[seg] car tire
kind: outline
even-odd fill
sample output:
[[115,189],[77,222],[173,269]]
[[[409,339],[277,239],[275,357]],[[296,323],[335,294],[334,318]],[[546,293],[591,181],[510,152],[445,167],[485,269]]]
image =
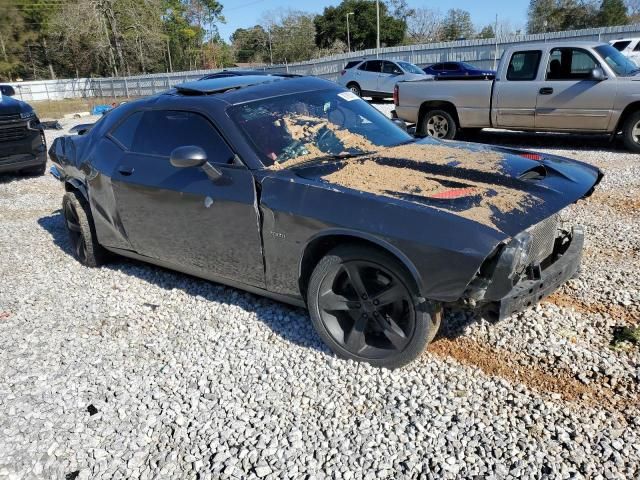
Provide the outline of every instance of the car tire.
[[69,191],[63,196],[62,207],[65,224],[68,231],[74,257],[82,264],[88,267],[98,267],[106,261],[107,253],[105,249],[98,243],[94,225],[91,216],[89,205],[79,192],[75,191]]
[[347,88],[353,93],[359,97],[363,96],[362,95],[362,92],[360,87],[357,83],[353,82],[347,85]]
[[46,163],[41,164],[43,165],[39,165],[35,167],[31,167],[27,168],[21,170],[20,173],[27,176],[41,176],[45,174],[46,170]]
[[452,139],[456,136],[458,129],[455,121],[451,114],[443,110],[430,110],[425,113],[420,124],[420,130],[419,134],[422,136],[428,136],[439,139]]
[[311,275],[307,292],[307,301],[313,326],[324,342],[341,358],[367,362],[374,366],[393,369],[404,366],[418,357],[436,334],[440,326],[442,313],[440,305],[423,300],[417,292],[412,278],[401,263],[392,256],[372,247],[353,245],[344,245],[333,249],[319,261]]
[[637,111],[628,116],[623,125],[622,134],[625,147],[629,150],[636,153],[640,153],[640,111]]

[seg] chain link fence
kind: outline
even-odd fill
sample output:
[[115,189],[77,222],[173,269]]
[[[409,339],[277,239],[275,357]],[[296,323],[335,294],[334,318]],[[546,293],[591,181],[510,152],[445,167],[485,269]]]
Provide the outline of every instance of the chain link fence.
[[[536,42],[557,41],[607,41],[623,37],[640,37],[640,24],[632,25],[529,35],[513,36],[495,39],[464,40],[460,41],[383,48],[378,51],[374,49],[338,55],[286,65],[265,66],[260,69],[269,72],[285,72],[317,76],[334,81],[349,60],[367,57],[373,57],[403,60],[422,66],[445,61],[464,61],[486,69],[494,68],[505,49],[514,45]],[[217,70],[201,70],[197,71],[165,73],[115,78],[92,78],[34,81],[11,83],[15,88],[17,97],[26,101],[55,100],[84,98],[117,99],[133,98],[150,95],[166,90],[180,83],[195,80]]]

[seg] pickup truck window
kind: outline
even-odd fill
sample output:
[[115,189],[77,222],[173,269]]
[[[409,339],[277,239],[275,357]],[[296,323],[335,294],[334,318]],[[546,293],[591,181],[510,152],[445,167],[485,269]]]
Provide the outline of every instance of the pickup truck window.
[[547,66],[547,80],[576,80],[590,78],[590,72],[595,68],[599,67],[599,63],[595,60],[593,56],[584,50],[572,48],[554,48],[550,53],[549,62]]
[[528,51],[522,51],[514,52],[510,60],[507,71],[507,80],[512,81],[530,81],[535,80],[540,62],[542,54],[541,50],[532,50]]

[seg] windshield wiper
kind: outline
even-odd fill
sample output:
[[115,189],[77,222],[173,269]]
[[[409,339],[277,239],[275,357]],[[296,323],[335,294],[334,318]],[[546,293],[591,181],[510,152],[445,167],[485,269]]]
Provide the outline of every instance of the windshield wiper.
[[291,167],[294,168],[305,166],[319,162],[330,160],[337,161],[354,158],[370,155],[376,153],[375,151],[366,151],[368,152],[352,153],[344,153],[332,155],[328,155],[317,157],[292,165]]

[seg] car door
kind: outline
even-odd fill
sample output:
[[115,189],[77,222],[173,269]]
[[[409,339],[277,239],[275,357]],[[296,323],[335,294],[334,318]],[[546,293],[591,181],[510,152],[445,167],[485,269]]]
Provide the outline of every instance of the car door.
[[370,60],[365,62],[359,67],[356,75],[358,79],[358,82],[363,92],[374,92],[377,88],[378,76],[381,71],[381,61],[377,60]]
[[381,92],[392,94],[395,84],[402,79],[403,71],[398,65],[390,61],[382,61],[382,70],[378,77],[377,87],[376,91]]
[[617,86],[616,82],[606,80],[598,81],[591,78],[591,73],[594,68],[602,68],[598,60],[587,50],[571,47],[553,48],[549,53],[545,73],[545,78],[539,90],[536,106],[535,127],[542,129],[606,131],[612,112]]
[[[179,266],[195,269],[212,277],[223,277],[260,287],[264,287],[264,273],[254,180],[250,170],[234,161],[233,152],[207,118],[198,112],[173,110],[148,110],[143,113],[134,133],[130,132],[123,135],[118,130],[126,121],[117,125],[110,135],[122,148],[122,154],[116,163],[112,178],[113,191],[121,222],[132,246],[137,253]],[[215,166],[223,175],[218,179],[213,181],[201,167],[178,168],[169,163],[169,155],[176,147],[194,145],[203,148],[210,164]],[[127,146],[127,134],[130,140]]]
[[539,87],[538,72],[542,54],[541,50],[514,51],[509,59],[506,74],[502,73],[504,78],[496,79],[494,87],[494,99],[492,108],[494,116],[493,125],[510,128],[525,128],[529,129],[535,127],[535,110]]

